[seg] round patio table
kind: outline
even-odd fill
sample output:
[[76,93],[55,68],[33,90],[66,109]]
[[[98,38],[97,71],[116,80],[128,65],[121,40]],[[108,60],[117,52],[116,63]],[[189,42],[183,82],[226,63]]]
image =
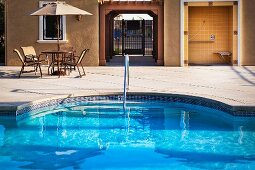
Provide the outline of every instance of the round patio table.
[[[65,75],[65,73],[64,72],[60,70],[60,66],[62,63],[64,57],[66,57],[66,53],[67,54],[71,51],[59,50],[48,50],[40,52],[47,55],[51,55],[52,59],[50,64],[48,68],[49,71],[50,67],[52,67],[53,71],[51,74],[52,75],[58,75],[60,78],[60,75]],[[57,71],[54,71],[54,64],[57,63]]]

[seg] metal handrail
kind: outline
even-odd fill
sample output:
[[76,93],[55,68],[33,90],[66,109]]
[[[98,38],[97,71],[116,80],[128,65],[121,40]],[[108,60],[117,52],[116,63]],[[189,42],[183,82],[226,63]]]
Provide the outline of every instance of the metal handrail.
[[124,87],[123,102],[123,107],[125,111],[126,108],[126,104],[127,90],[129,90],[129,55],[125,55],[125,59],[124,74]]

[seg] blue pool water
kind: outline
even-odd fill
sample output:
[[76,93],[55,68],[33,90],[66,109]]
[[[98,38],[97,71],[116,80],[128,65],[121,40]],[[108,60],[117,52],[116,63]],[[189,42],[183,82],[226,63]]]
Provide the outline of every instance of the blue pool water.
[[36,115],[17,122],[8,120],[5,118],[0,120],[0,169],[112,169],[232,169],[255,169],[255,118],[235,118],[227,114],[221,112],[203,108],[195,107],[189,105],[158,102],[129,102],[125,113],[122,108],[122,104],[115,101],[110,101],[104,102],[99,102],[77,103],[75,105],[61,106],[40,110]]

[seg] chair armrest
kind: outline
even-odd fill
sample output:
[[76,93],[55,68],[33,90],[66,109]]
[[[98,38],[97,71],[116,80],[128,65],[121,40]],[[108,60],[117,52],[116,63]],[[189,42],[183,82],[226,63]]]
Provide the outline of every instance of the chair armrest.
[[35,55],[29,54],[30,55],[25,55],[25,62],[28,61],[38,61],[39,60]]
[[[48,61],[49,59],[48,55],[46,54],[41,53],[41,55],[40,53],[37,57],[39,61]],[[45,59],[41,60],[42,57],[45,57]]]
[[31,54],[27,55],[25,55],[26,58],[31,59],[36,58],[36,56]]
[[47,56],[47,54],[44,54],[42,53],[38,55],[38,57],[45,56]]

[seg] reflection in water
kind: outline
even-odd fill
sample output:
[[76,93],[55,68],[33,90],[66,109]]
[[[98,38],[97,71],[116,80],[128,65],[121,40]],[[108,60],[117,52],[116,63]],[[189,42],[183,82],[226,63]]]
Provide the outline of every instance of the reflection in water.
[[124,113],[125,115],[126,113],[126,119],[125,117],[126,123],[127,135],[127,137],[130,129],[130,108],[125,108]]
[[[182,107],[177,108],[172,106],[164,107],[152,104],[138,106],[136,105],[128,106],[124,115],[120,105],[112,107],[108,105],[92,106],[81,106],[72,108],[68,108],[68,111],[60,111],[34,118],[22,123],[16,128],[9,128],[0,125],[0,167],[8,163],[23,169],[58,169],[62,168],[81,169],[92,165],[96,167],[100,165],[104,168],[119,168],[133,169],[132,165],[139,165],[146,169],[152,168],[148,162],[155,164],[157,168],[162,167],[170,168],[170,165],[181,166],[185,169],[200,168],[207,169],[226,168],[230,163],[233,169],[247,166],[254,167],[255,155],[255,126],[254,121],[248,122],[235,122],[224,119],[219,119],[215,113],[205,115],[203,112],[186,109]],[[131,154],[134,156],[134,162],[129,162]],[[115,162],[106,166],[104,163],[112,161]],[[7,157],[9,160],[3,159]]]
[[42,139],[44,137],[45,125],[45,116],[41,116],[43,117],[39,117],[39,122],[40,128],[39,135]]
[[62,131],[61,135],[62,135],[63,138],[67,138],[67,131],[65,127],[66,125],[66,115],[65,111],[62,115],[61,125]]
[[[1,156],[6,156],[10,157],[13,162],[9,163],[20,162],[21,167],[20,165],[19,168],[26,169],[58,169],[68,167],[73,167],[77,166],[82,162],[80,161],[84,161],[89,158],[96,156],[101,155],[104,149],[94,148],[66,148],[62,147],[62,148],[57,147],[29,145],[19,145],[15,146],[6,146],[2,148],[0,152]],[[0,160],[0,166],[2,162]],[[16,165],[18,164],[14,164],[12,165]]]
[[[87,159],[93,157],[103,154],[103,152],[106,148],[102,145],[99,146],[98,144],[92,141],[88,142],[89,136],[95,133],[87,134],[86,130],[82,128],[79,130],[79,126],[83,124],[83,122],[75,122],[75,119],[70,120],[64,112],[58,112],[57,116],[51,115],[43,116],[29,121],[21,125],[16,129],[11,128],[7,129],[5,139],[3,145],[0,150],[0,167],[7,164],[1,161],[2,156],[8,156],[11,160],[9,164],[12,165],[10,169],[22,168],[23,169],[59,169],[67,167],[79,168],[81,162],[83,162]],[[68,128],[68,124],[75,128],[75,130]],[[15,162],[20,162],[19,164],[13,163]],[[70,136],[66,135],[70,133]],[[84,138],[80,137],[84,136]]]
[[185,111],[181,111],[180,127],[182,131],[181,134],[182,134],[181,141],[184,140],[187,135],[188,135],[189,131],[188,132],[189,128],[189,118],[190,120],[189,115],[189,113]]
[[0,125],[0,145],[1,147],[4,143],[4,139],[5,135],[4,136],[5,132],[5,127],[2,125]]
[[239,129],[239,137],[238,142],[240,145],[243,144],[243,129],[242,131],[243,127],[244,126],[240,126]]

